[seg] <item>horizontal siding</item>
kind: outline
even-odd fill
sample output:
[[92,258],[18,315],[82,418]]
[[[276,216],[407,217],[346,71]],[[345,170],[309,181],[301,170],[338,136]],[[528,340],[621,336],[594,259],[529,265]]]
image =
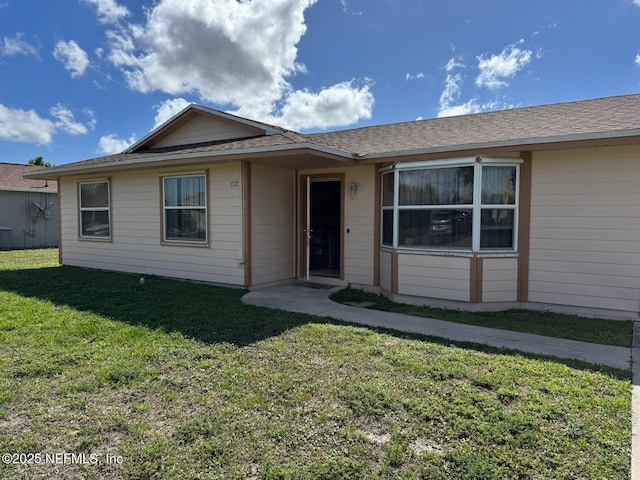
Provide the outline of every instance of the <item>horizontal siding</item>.
[[256,285],[286,280],[294,278],[294,260],[295,256],[294,235],[295,171],[258,164],[251,164],[251,197],[252,239],[251,243],[252,253],[252,284]]
[[[60,186],[63,195],[62,216],[62,260],[64,264],[144,274],[148,274],[236,285],[244,285],[244,270],[242,264],[242,188],[232,188],[232,182],[241,180],[240,163],[231,163],[223,165],[209,164],[209,247],[162,245],[159,171],[149,170],[135,172],[115,173],[111,175],[112,202],[111,216],[112,226],[112,242],[78,240],[77,197],[77,183],[82,177],[62,179]],[[196,169],[201,172],[207,166]],[[183,169],[179,173],[189,173]]]
[[381,251],[380,256],[380,287],[384,290],[390,292],[391,290],[392,279],[391,278],[391,269],[392,253],[385,251]]
[[465,301],[470,301],[470,259],[460,257],[423,255],[398,253],[398,293],[402,295],[408,295],[450,300]]
[[[345,218],[344,247],[344,277],[347,282],[364,285],[373,285],[374,277],[374,249],[377,245],[374,233],[375,213],[375,180],[376,170],[374,166],[362,167],[345,169],[345,199],[344,214]],[[357,192],[352,196],[348,189],[350,183],[357,183]]]
[[204,115],[198,115],[187,122],[154,144],[155,148],[215,141],[243,138],[254,136],[259,133],[255,130],[245,126],[220,118],[215,118]]
[[483,268],[482,282],[483,302],[512,302],[517,301],[518,258],[484,258],[482,262]]
[[616,147],[540,153],[534,155],[532,166],[532,204],[531,211],[529,300],[534,302],[635,312],[640,311],[640,147]]

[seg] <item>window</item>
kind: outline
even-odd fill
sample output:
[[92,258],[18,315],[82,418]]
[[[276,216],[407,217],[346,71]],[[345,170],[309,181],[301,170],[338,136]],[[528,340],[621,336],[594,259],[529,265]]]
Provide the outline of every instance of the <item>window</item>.
[[163,223],[164,227],[163,240],[167,242],[207,243],[207,213],[206,190],[206,181],[205,174],[200,175],[170,176],[162,177],[163,193]]
[[102,181],[83,182],[79,183],[80,227],[80,238],[109,239],[111,235],[110,220],[110,205],[109,180],[100,180]]
[[485,158],[480,162],[470,159],[445,162],[435,166],[411,164],[405,166],[397,165],[382,173],[382,244],[399,248],[424,248],[478,251],[497,250],[515,250],[516,239],[518,162],[512,164]]

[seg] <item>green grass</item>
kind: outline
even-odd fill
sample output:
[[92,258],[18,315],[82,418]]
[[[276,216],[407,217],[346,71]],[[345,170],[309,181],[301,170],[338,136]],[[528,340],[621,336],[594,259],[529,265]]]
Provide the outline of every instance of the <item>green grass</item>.
[[627,347],[631,347],[633,332],[633,321],[626,321],[590,318],[547,312],[515,309],[497,312],[470,312],[396,303],[381,295],[349,287],[333,294],[330,298],[337,302],[347,304],[366,304],[368,308],[384,311],[406,314],[460,323],[568,339],[592,343]]
[[[139,276],[55,266],[55,251],[0,252],[0,453],[82,453],[99,455],[98,465],[0,465],[0,478],[247,479],[507,479],[628,478],[630,462],[630,373],[485,348],[339,324],[309,316],[249,306],[239,302],[244,291],[148,277],[145,286],[138,283]],[[105,464],[106,455],[122,456],[122,464]]]

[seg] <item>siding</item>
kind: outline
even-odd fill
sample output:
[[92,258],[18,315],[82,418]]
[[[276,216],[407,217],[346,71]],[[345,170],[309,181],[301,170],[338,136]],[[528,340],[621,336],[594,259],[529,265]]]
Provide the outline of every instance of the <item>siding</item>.
[[380,252],[380,288],[388,292],[391,292],[392,284],[391,271],[392,253],[384,250]]
[[252,253],[252,284],[254,285],[291,279],[295,277],[294,264],[295,256],[294,229],[295,207],[295,171],[287,169],[272,167],[254,163],[251,167],[251,199],[252,239],[251,243]]
[[536,153],[533,159],[529,301],[633,312],[640,311],[640,147],[619,147]]
[[[58,204],[57,193],[43,192],[10,191],[0,190],[0,227],[13,229],[11,232],[0,232],[0,250],[44,247],[58,246]],[[50,203],[54,204],[49,208],[50,218],[45,219],[39,209],[35,206],[34,201],[44,208]]]
[[[345,170],[345,201],[344,210],[345,214],[344,251],[344,265],[345,273],[344,277],[347,282],[363,285],[372,285],[374,276],[373,260],[374,250],[377,244],[374,233],[375,205],[375,180],[376,170],[374,166],[351,168]],[[347,188],[350,183],[357,183],[357,192],[353,197]]]
[[[203,281],[240,285],[244,284],[244,269],[242,263],[243,240],[242,223],[242,185],[232,183],[241,181],[240,163],[227,163],[222,165],[212,164],[193,168],[194,173],[209,168],[209,229],[210,247],[174,246],[161,245],[161,230],[160,173],[173,173],[166,170],[149,170],[112,174],[111,179],[112,208],[111,212],[112,232],[112,242],[78,240],[77,182],[91,177],[63,178],[59,187],[62,193],[62,264],[137,273],[149,274]],[[183,168],[175,173],[191,173],[188,169]]]
[[435,256],[419,254],[398,253],[398,294],[461,301],[470,301],[470,259],[462,257],[442,256]]
[[153,144],[154,148],[198,143],[241,138],[255,136],[260,133],[255,130],[236,123],[222,119],[212,118],[205,115],[198,115],[187,122]]
[[483,276],[482,281],[483,295],[482,302],[513,302],[517,301],[518,258],[496,258],[486,257],[482,260],[483,268]]

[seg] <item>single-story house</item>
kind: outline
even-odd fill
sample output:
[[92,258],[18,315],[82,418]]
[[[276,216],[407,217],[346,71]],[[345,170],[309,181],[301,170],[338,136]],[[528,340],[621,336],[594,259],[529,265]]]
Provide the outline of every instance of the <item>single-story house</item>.
[[4,250],[46,247],[54,247],[58,245],[59,229],[58,219],[57,182],[53,180],[27,179],[22,176],[26,172],[36,172],[43,168],[38,166],[0,162],[0,250]]
[[302,134],[196,105],[188,107],[122,153],[27,173],[26,178],[59,181],[61,227],[60,260],[62,264],[172,277],[257,288],[307,278],[317,282],[351,284],[376,290],[398,301],[446,304],[473,309],[533,308],[638,320],[640,309],[640,94],[638,94],[320,133]]

